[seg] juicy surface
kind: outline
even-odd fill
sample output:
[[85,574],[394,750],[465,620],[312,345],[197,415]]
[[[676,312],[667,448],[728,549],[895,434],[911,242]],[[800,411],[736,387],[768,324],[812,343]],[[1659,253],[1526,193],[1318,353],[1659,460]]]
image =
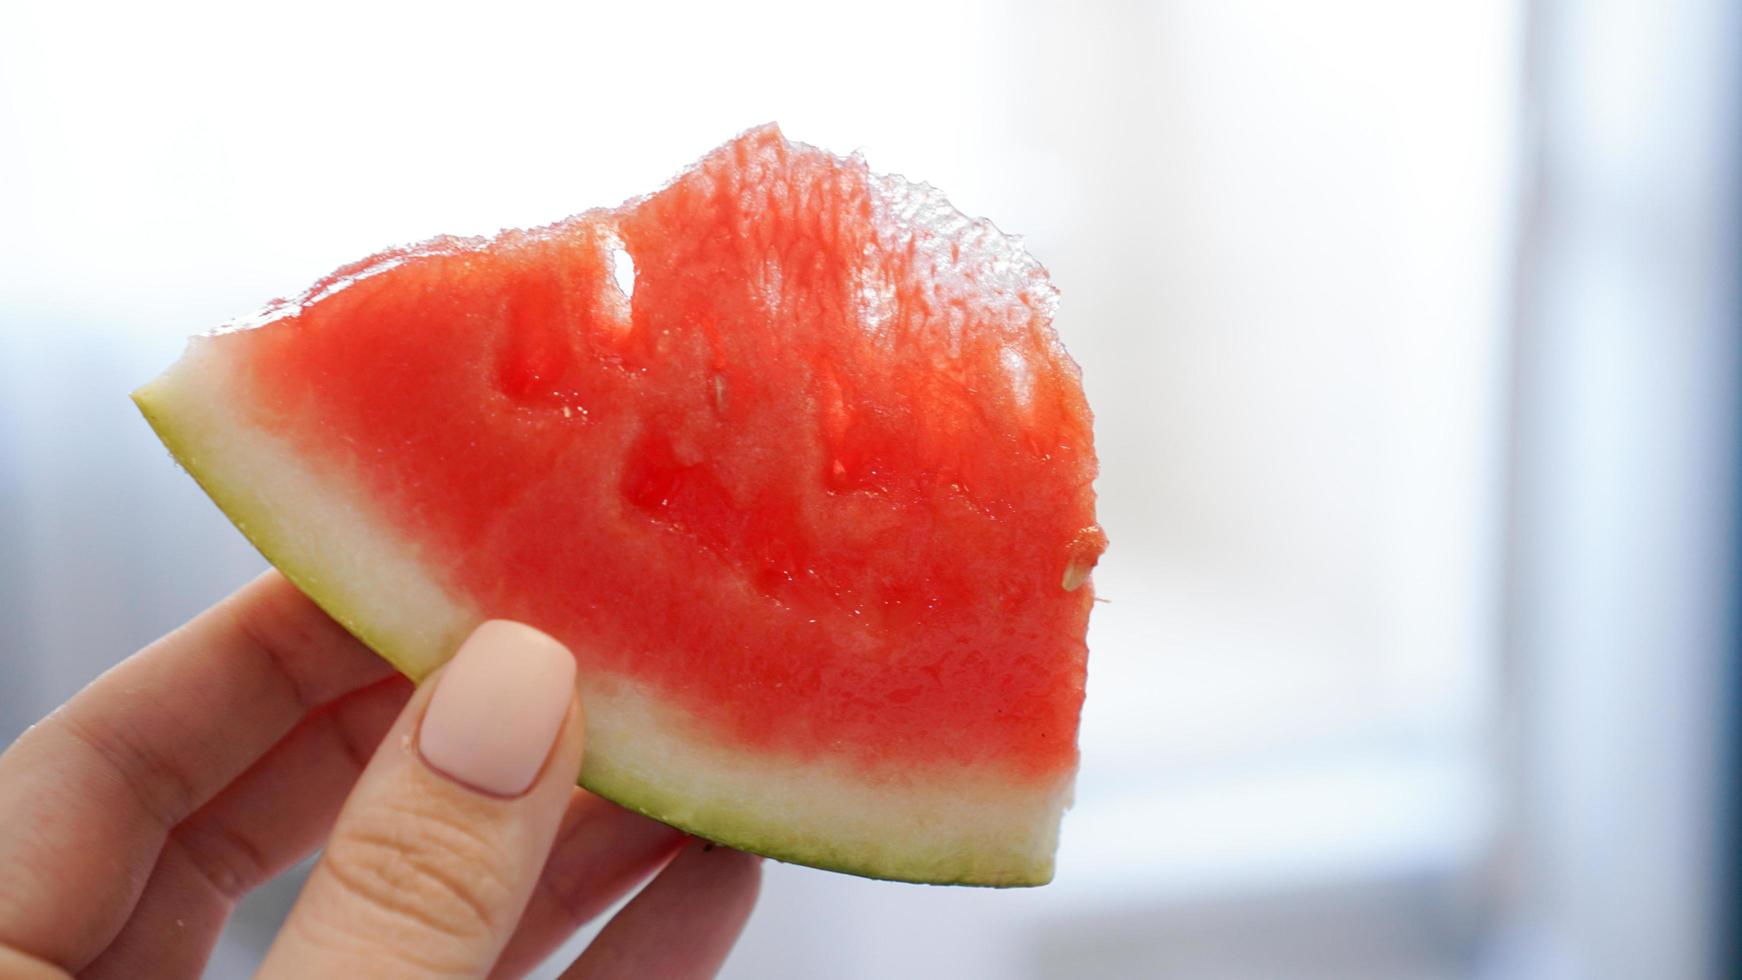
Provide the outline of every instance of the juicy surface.
[[[849,760],[871,773],[946,762],[993,767],[1016,779],[1044,779],[1074,766],[1091,587],[1078,585],[1105,543],[1093,519],[1091,423],[1076,371],[1051,332],[1052,290],[1038,264],[988,225],[966,221],[928,190],[870,175],[861,162],[790,144],[770,127],[743,135],[651,198],[493,240],[441,240],[345,268],[263,328],[222,338],[248,347],[250,411],[311,461],[365,482],[379,506],[479,610],[529,622],[566,640],[588,668],[627,675],[686,709],[691,721],[731,744]],[[612,274],[633,260],[633,290],[625,297]]]

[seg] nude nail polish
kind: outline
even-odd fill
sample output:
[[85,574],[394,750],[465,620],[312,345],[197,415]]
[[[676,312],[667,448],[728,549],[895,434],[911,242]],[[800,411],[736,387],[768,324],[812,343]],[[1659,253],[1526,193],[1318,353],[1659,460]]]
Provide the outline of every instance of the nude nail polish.
[[576,663],[567,648],[549,635],[513,621],[487,620],[470,635],[444,669],[419,729],[418,747],[426,764],[454,780],[489,795],[512,797],[524,793],[535,780],[562,726],[571,702],[576,676]]

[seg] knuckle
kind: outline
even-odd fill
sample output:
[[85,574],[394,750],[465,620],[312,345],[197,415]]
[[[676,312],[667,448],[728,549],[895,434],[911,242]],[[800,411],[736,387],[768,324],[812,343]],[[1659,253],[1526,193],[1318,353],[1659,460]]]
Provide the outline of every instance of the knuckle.
[[171,835],[169,846],[176,848],[200,877],[225,900],[236,901],[263,881],[271,871],[267,859],[259,846],[242,830],[214,822],[186,823]]
[[235,604],[230,607],[232,622],[239,633],[261,653],[277,681],[305,713],[315,708],[321,699],[290,665],[297,663],[296,651],[308,649],[313,643],[308,621],[286,614],[283,602],[251,604]]
[[501,870],[508,866],[502,847],[469,826],[461,818],[425,801],[380,808],[330,842],[325,859],[332,878],[359,903],[388,917],[407,920],[423,931],[467,943],[484,940],[500,932],[515,889]]
[[171,828],[198,805],[200,794],[193,775],[150,747],[152,743],[135,732],[116,728],[111,720],[98,713],[81,712],[70,703],[51,715],[71,737],[93,756],[123,787],[141,809],[162,827]]

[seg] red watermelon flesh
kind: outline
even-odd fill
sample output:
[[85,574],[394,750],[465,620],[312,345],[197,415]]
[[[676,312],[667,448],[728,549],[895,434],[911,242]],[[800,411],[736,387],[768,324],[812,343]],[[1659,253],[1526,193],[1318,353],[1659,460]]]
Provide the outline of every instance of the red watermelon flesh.
[[434,669],[481,618],[517,618],[565,640],[580,658],[590,735],[583,786],[705,837],[790,860],[882,877],[998,885],[1045,882],[1074,768],[1092,590],[1084,579],[1106,542],[1094,520],[1091,422],[1077,372],[1050,327],[1056,295],[1040,265],[988,223],[963,218],[937,192],[796,143],[769,127],[741,135],[652,196],[495,239],[441,239],[353,264],[247,325],[194,340],[183,360],[135,396],[164,441],[266,555],[353,630],[413,677]]

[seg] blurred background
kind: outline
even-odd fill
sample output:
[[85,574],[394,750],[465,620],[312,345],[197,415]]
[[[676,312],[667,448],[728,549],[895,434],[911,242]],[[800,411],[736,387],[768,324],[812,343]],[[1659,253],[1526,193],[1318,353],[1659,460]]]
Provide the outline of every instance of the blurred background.
[[[1725,831],[1735,726],[1738,239],[1739,14],[1732,3],[1549,0],[1086,2],[645,5],[66,4],[9,1],[0,7],[0,732],[6,741],[102,670],[251,577],[264,564],[162,451],[125,396],[176,357],[187,334],[215,326],[390,243],[539,223],[646,191],[739,129],[777,119],[789,135],[943,187],[959,207],[1022,235],[1064,292],[1057,328],[1084,370],[1102,459],[1101,515],[1114,544],[1099,569],[1078,803],[1065,822],[1056,884],[1024,892],[921,888],[771,865],[760,908],[725,971],[730,978],[1692,978],[1730,974],[1734,844]],[[296,889],[294,877],[246,903],[210,968],[215,978],[246,974]]]

